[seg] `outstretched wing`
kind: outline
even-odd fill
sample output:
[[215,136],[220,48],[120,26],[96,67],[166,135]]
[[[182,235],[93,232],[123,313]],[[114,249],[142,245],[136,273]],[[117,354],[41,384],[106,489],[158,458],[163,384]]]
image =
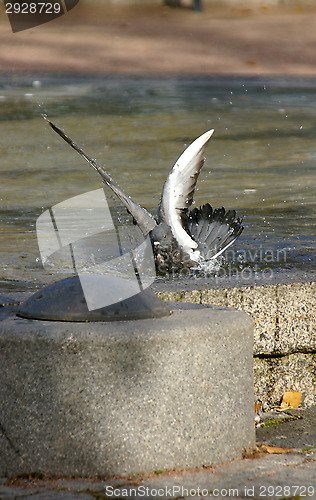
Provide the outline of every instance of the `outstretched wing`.
[[182,215],[192,204],[194,192],[198,176],[204,163],[204,155],[205,149],[214,131],[213,128],[198,138],[184,151],[175,164],[168,176],[163,188],[161,201],[159,209],[159,219],[164,221],[171,228],[173,236],[181,247],[191,255],[193,250],[197,248],[198,244],[190,236],[183,226]]
[[60,129],[43,115],[44,119],[46,119],[53,130],[59,135],[74,149],[98,172],[102,178],[104,183],[106,183],[122,202],[130,213],[145,236],[157,225],[156,221],[152,215],[145,209],[135,202],[128,196],[124,192],[111,178],[109,174],[92,159]]

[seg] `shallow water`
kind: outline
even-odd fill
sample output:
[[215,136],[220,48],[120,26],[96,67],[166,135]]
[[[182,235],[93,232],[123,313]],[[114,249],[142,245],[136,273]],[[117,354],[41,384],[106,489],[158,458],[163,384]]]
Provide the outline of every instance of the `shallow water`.
[[[133,199],[155,213],[158,205],[163,182],[176,159],[194,138],[211,128],[215,128],[215,133],[208,147],[206,161],[199,179],[195,199],[196,206],[209,201],[214,207],[235,208],[244,219],[245,231],[227,253],[227,261],[218,273],[262,273],[271,274],[284,270],[313,273],[315,268],[316,107],[316,82],[282,82],[271,79],[264,82],[257,80],[154,78],[54,78],[24,77],[24,82],[4,80],[0,86],[1,154],[0,172],[1,178],[0,244],[1,260],[0,290],[22,290],[38,287],[59,278],[42,267],[37,242],[35,226],[37,217],[46,209],[73,196],[101,187],[99,176],[49,128],[40,115],[45,113],[103,166]],[[121,208],[114,202],[114,209],[121,213]]]

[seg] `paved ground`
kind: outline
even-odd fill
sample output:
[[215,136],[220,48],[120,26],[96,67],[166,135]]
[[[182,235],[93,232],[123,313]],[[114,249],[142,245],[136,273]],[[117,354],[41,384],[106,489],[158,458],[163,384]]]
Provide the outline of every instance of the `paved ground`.
[[[316,498],[316,407],[304,410],[292,410],[291,413],[302,418],[263,428],[258,428],[257,432],[258,446],[270,445],[285,449],[294,448],[287,453],[268,453],[260,451],[253,456],[216,467],[187,471],[158,471],[151,475],[137,475],[127,478],[88,479],[68,478],[30,478],[0,479],[0,500],[29,498],[31,500],[70,500],[77,499],[81,500],[111,498],[144,498],[148,499],[197,497],[204,498],[253,498],[280,499]],[[282,451],[268,448],[269,451]]]
[[158,73],[164,74],[293,75],[316,75],[316,4],[301,6],[270,7],[266,5],[250,8],[222,6],[218,3],[209,2],[202,14],[186,9],[177,9],[161,6],[122,8],[110,8],[96,2],[92,5],[82,0],[73,10],[58,19],[29,30],[12,33],[2,1],[0,5],[0,72],[23,72],[52,71],[56,72],[142,74]]

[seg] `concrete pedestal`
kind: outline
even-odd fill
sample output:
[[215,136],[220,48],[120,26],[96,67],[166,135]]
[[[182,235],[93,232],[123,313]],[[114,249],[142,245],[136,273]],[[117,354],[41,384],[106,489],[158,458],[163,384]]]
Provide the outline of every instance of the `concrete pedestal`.
[[0,312],[0,475],[13,475],[37,472],[59,475],[118,475],[176,468],[185,469],[219,463],[240,457],[245,449],[254,446],[253,355],[253,321],[244,313],[221,307],[194,308],[184,304],[185,310],[176,310],[168,317],[125,322],[101,323],[66,323],[23,319],[16,316],[14,308],[2,307]]

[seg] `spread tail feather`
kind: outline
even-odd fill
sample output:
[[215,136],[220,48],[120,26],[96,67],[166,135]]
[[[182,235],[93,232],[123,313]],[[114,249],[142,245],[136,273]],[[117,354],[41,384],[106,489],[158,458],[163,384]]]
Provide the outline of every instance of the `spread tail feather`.
[[242,219],[236,217],[236,210],[230,210],[226,212],[224,208],[212,209],[211,204],[206,204],[199,208],[196,208],[189,212],[184,222],[193,239],[198,243],[198,249],[203,259],[208,260],[216,258],[230,246],[234,242],[244,229],[242,225]]

